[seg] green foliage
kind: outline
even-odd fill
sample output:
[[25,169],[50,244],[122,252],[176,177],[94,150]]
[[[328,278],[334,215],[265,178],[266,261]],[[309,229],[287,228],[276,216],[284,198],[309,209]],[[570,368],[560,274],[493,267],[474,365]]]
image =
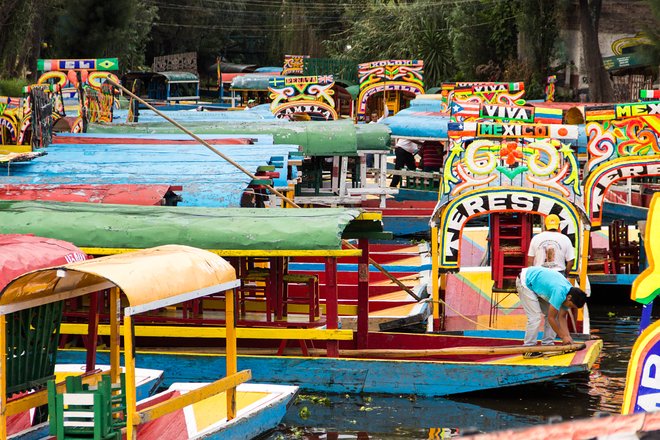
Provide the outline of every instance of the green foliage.
[[144,55],[146,40],[151,29],[151,25],[156,15],[156,8],[141,0],[116,0],[112,2],[102,2],[95,0],[80,0],[64,3],[61,7],[53,37],[53,50],[51,56],[65,58],[87,58],[116,57],[120,59],[120,69],[128,70],[144,63]]
[[330,56],[342,59],[350,59],[364,61],[393,58],[398,59],[424,59],[425,81],[426,88],[433,87],[454,74],[454,64],[451,51],[451,43],[447,32],[448,24],[448,16],[444,8],[438,7],[437,1],[421,0],[409,3],[383,0],[362,3],[346,10],[344,20],[347,31],[338,33],[325,43]]
[[652,63],[656,66],[660,64],[660,29],[657,25],[660,21],[660,0],[647,0],[651,10],[656,26],[648,26],[643,30],[653,44],[652,46],[645,46],[641,49],[652,59]]
[[23,87],[27,86],[28,84],[26,80],[21,78],[15,79],[0,79],[0,96],[19,97],[23,95]]
[[[462,78],[468,80],[482,80],[495,81],[499,79],[503,63],[508,59],[516,56],[517,50],[517,11],[518,1],[502,2],[486,0],[457,4],[451,11],[451,27],[449,31],[452,41],[453,52],[455,61]],[[480,72],[476,70],[482,65]]]

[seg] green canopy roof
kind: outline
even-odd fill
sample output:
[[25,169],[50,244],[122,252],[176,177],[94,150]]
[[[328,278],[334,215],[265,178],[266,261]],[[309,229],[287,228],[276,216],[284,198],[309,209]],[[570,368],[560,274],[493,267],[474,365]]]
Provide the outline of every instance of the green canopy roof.
[[[301,145],[303,154],[307,156],[332,156],[336,155],[355,156],[359,150],[382,150],[386,151],[390,149],[390,129],[383,124],[354,124],[349,120],[340,120],[336,121],[278,122],[262,122],[190,121],[183,124],[196,134],[272,134],[274,144]],[[115,124],[111,125],[89,124],[88,133],[105,133],[128,134],[135,133],[156,134],[181,133],[181,131],[167,122],[141,123],[134,125]]]
[[165,77],[168,82],[198,82],[199,80],[198,76],[193,73],[189,72],[179,71],[167,71],[165,72],[157,72],[157,74]]
[[272,78],[284,78],[274,73],[270,75],[261,73],[261,74],[253,73],[255,74],[249,74],[233,77],[230,89],[237,90],[252,90],[267,91],[269,88],[269,80]]
[[379,219],[361,218],[361,210],[355,209],[333,208],[308,209],[194,208],[75,203],[10,201],[0,201],[0,223],[4,234],[31,234],[68,241],[79,247],[115,249],[139,249],[168,244],[180,244],[211,250],[304,250],[325,251],[341,249],[341,238],[362,237],[382,232],[382,223]]

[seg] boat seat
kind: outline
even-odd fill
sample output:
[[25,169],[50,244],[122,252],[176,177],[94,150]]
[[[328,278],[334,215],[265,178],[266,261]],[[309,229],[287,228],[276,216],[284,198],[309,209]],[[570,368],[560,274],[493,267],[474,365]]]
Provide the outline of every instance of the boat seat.
[[245,275],[241,277],[241,286],[238,290],[238,311],[240,315],[245,315],[246,311],[246,300],[263,301],[265,304],[266,322],[271,322],[273,308],[271,298],[271,283],[270,270],[267,268],[254,268],[247,271]]
[[[113,401],[112,386],[109,376],[104,376],[95,389],[84,387],[81,382],[81,376],[71,376],[66,379],[66,392],[57,394],[57,388],[54,381],[48,381],[49,433],[56,436],[58,440],[80,440],[84,439],[105,440],[121,440],[121,430],[122,425],[114,422],[116,418],[113,409]],[[125,414],[125,401],[121,414]]]
[[[284,274],[283,279],[284,285],[282,303],[276,314],[276,319],[281,319],[288,314],[287,306],[290,304],[302,304],[307,306],[307,310],[310,323],[316,321],[320,316],[319,293],[319,287],[318,276],[314,275],[300,274]],[[289,289],[293,285],[303,285],[303,289]]]

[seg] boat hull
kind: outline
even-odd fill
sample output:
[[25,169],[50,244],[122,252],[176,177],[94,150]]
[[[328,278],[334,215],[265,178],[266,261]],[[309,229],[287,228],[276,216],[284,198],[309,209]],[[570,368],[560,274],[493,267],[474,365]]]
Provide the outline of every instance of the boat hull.
[[[587,348],[579,352],[537,359],[524,359],[519,355],[479,362],[463,362],[396,359],[374,359],[274,356],[238,356],[238,369],[252,369],[252,379],[256,382],[296,385],[307,392],[351,393],[413,394],[427,397],[442,396],[550,380],[567,375],[588,371],[600,352],[602,340],[587,341]],[[165,367],[165,377],[172,377],[191,382],[203,381],[225,368],[225,356],[217,354],[195,354],[142,352],[138,357],[138,366],[145,368]],[[61,351],[62,360],[74,362],[83,355],[80,351]],[[107,353],[98,353],[98,361],[103,362],[107,357]]]

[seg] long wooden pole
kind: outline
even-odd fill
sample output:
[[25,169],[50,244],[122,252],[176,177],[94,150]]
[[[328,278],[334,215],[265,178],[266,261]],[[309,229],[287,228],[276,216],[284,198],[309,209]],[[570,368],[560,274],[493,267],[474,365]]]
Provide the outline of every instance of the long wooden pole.
[[[152,106],[144,100],[113,80],[109,76],[105,79],[111,85],[121,90],[126,94],[144,105],[188,135],[238,169],[252,179],[257,180],[256,176],[229,157],[195,134],[174,120]],[[382,266],[370,258],[368,261],[394,283],[417,301],[421,301],[420,297],[416,295],[413,291],[390,273]],[[265,187],[272,192],[295,208],[301,208],[297,204],[280,192],[271,186],[266,184]],[[358,249],[357,247],[343,239],[343,244],[352,249]]]
[[580,350],[587,346],[583,343],[575,343],[573,344],[546,346],[497,346],[493,347],[479,346],[454,347],[438,349],[424,349],[414,350],[392,349],[361,349],[351,350],[347,349],[339,351],[339,356],[354,357],[401,358],[447,356],[482,355],[498,355],[521,354],[532,352],[549,353],[568,353]]

